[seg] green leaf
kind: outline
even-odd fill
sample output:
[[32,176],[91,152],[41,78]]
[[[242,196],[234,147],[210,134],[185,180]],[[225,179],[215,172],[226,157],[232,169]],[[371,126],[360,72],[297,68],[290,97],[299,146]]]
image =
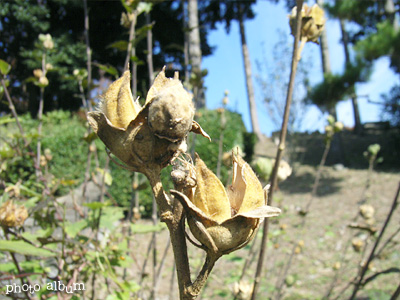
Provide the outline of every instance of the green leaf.
[[88,222],[86,219],[83,219],[79,221],[74,223],[67,222],[67,223],[64,229],[67,234],[68,235],[72,238],[73,238],[86,227],[87,227],[89,223]]
[[109,186],[112,185],[112,176],[109,171],[104,172],[104,169],[98,168],[95,170],[100,173],[103,177],[104,175],[104,183]]
[[117,69],[112,66],[106,65],[96,63],[93,65],[95,65],[100,69],[111,75],[116,76],[114,77],[118,77],[118,73]]
[[28,231],[26,231],[21,234],[24,239],[25,237],[25,239],[36,243],[38,241],[43,240],[51,236],[54,231],[54,228],[50,227],[49,227],[45,229],[40,229],[32,233]]
[[6,251],[19,254],[26,255],[44,257],[51,257],[56,256],[56,254],[45,249],[39,248],[37,248],[30,244],[23,241],[16,241],[0,240],[0,251]]
[[85,135],[82,139],[88,143],[89,144],[93,141],[97,139],[97,134],[95,132],[91,132],[91,133]]
[[123,218],[124,216],[123,212],[123,208],[119,207],[106,207],[102,212],[102,214],[100,222],[100,227],[102,228],[106,228],[111,229],[115,227],[115,222]]
[[115,292],[115,294],[108,295],[106,299],[107,300],[128,300],[130,299],[130,295],[129,291],[125,291],[127,292]]
[[10,65],[6,62],[5,61],[0,59],[0,71],[2,75],[7,75],[11,69],[11,65]]
[[[40,264],[40,260],[35,260],[31,261],[23,261],[19,262],[19,264],[21,268],[24,272],[28,272],[39,273],[43,272],[43,269]],[[0,264],[0,272],[5,272],[10,273],[14,271],[15,271],[16,274],[17,272],[14,262],[10,262],[8,263],[4,263]]]
[[138,14],[144,13],[142,12],[149,13],[151,11],[152,7],[152,3],[140,2],[139,3],[137,7]]
[[11,117],[6,115],[7,116],[0,117],[0,125],[3,125],[8,123],[15,122],[15,119]]
[[89,208],[90,209],[95,210],[103,208],[110,205],[108,204],[110,203],[104,202],[105,203],[97,202],[94,202],[90,203],[83,203],[83,206],[85,206]]
[[128,42],[124,40],[119,40],[121,41],[117,41],[107,46],[107,48],[114,48],[120,51],[126,51],[128,46]]

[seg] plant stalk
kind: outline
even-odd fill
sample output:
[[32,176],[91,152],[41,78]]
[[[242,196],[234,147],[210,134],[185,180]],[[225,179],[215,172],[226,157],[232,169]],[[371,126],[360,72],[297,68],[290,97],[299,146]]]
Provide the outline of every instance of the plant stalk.
[[[301,12],[303,4],[303,0],[297,0],[297,8],[296,23],[297,25],[295,38],[293,48],[292,60],[290,77],[283,120],[281,128],[279,145],[276,156],[274,168],[271,177],[271,185],[268,197],[269,201],[269,205],[271,205],[273,198],[273,194],[277,184],[277,177],[279,165],[285,148],[285,144],[290,108],[291,105],[295,78],[298,62],[298,46],[300,38],[301,28]],[[254,280],[253,291],[251,296],[251,300],[255,300],[257,294],[266,252],[266,244],[268,237],[269,225],[268,218],[264,221],[263,232],[263,236]]]

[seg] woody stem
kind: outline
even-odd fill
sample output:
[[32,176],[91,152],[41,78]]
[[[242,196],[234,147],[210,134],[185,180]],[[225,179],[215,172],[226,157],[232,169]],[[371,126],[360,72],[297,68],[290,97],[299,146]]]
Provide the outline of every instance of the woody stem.
[[182,222],[183,212],[183,208],[179,201],[175,201],[171,202],[168,198],[163,189],[160,177],[161,168],[149,168],[150,171],[146,175],[151,185],[153,193],[160,211],[160,217],[161,221],[165,222],[169,230],[171,242],[174,254],[180,295],[180,299],[193,299],[188,292],[188,288],[191,284],[189,262],[187,251],[187,246],[185,236],[184,222]]

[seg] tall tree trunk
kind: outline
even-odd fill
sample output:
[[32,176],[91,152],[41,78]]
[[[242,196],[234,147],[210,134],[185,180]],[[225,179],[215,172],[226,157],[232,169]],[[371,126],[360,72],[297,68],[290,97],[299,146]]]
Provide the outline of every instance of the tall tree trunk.
[[198,16],[198,0],[188,0],[188,17],[189,35],[188,33],[189,55],[190,61],[192,68],[192,72],[196,77],[196,83],[198,83],[194,85],[194,96],[196,103],[196,108],[201,108],[205,107],[205,101],[203,93],[201,73],[201,63],[202,57],[200,36]]
[[[347,32],[345,27],[346,23],[344,19],[340,19],[340,25],[341,29],[343,46],[344,46],[345,58],[346,68],[350,63],[350,58],[348,46],[349,40]],[[354,94],[352,97],[352,102],[354,118],[355,126],[354,130],[356,134],[360,134],[362,131],[359,109],[358,105],[357,96]]]
[[260,139],[262,139],[262,135],[259,126],[257,114],[257,110],[256,106],[253,86],[252,79],[252,74],[248,48],[246,40],[245,30],[242,15],[240,15],[239,20],[240,33],[241,39],[242,51],[246,80],[246,84],[248,97],[250,114],[251,118],[252,130],[257,136]]
[[[322,63],[322,67],[324,76],[331,73],[330,56],[327,37],[326,27],[325,27],[320,38],[320,46]],[[329,115],[330,114],[335,117],[336,121],[337,120],[337,116],[336,105],[332,106],[334,107],[328,108]],[[324,0],[317,0],[318,5],[322,8],[324,4]]]
[[385,1],[385,5],[384,7],[385,13],[390,21],[392,22],[394,29],[397,32],[399,29],[398,18],[393,0],[387,0]]

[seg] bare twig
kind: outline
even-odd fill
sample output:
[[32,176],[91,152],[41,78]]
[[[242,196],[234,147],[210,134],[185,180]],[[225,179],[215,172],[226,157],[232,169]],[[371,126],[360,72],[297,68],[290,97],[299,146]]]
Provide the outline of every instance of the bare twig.
[[[42,175],[42,174],[40,166],[41,148],[41,144],[42,124],[43,113],[44,103],[44,87],[40,87],[40,97],[39,104],[38,113],[37,117],[39,122],[38,129],[38,130],[37,153],[35,166],[37,179],[38,178]],[[46,73],[46,66],[45,68],[46,62],[46,53],[43,53],[42,58],[42,71],[45,76]]]
[[4,93],[6,97],[8,102],[9,108],[10,109],[18,127],[21,135],[24,141],[25,146],[29,145],[26,139],[25,134],[20,122],[19,121],[18,115],[15,109],[15,107],[10,96],[7,88],[5,82],[4,78],[2,78],[1,81],[3,87]]
[[[291,103],[298,60],[298,44],[300,39],[301,21],[301,11],[303,3],[303,0],[297,0],[297,11],[296,22],[297,26],[293,49],[291,71],[286,101],[284,116],[281,128],[279,146],[277,152],[274,168],[271,177],[271,185],[268,197],[271,206],[274,190],[277,184],[277,175],[279,166],[285,147],[285,143]],[[252,295],[250,299],[255,300],[258,290],[259,283],[261,278],[261,273],[263,268],[266,251],[266,244],[268,237],[269,225],[268,218],[264,221],[262,242],[255,275]]]
[[92,81],[92,69],[91,52],[89,36],[89,17],[87,5],[87,0],[84,0],[84,26],[85,30],[84,31],[86,47],[87,62],[87,71],[88,75],[87,80],[87,95],[86,99],[88,105],[86,106],[92,111],[92,107],[90,99],[91,97],[90,93],[91,89],[90,88]]
[[133,47],[132,45],[135,34],[135,28],[136,24],[137,12],[135,11],[133,12],[132,13],[132,19],[130,25],[129,35],[129,39],[128,44],[126,57],[124,66],[124,70],[128,70],[129,67],[129,63],[131,59],[132,54],[132,50],[136,47]]
[[378,257],[380,256],[382,252],[387,246],[395,237],[400,231],[400,227],[383,243],[383,244],[379,250],[377,252],[375,256]]
[[400,192],[400,183],[399,183],[396,194],[393,201],[391,208],[387,216],[383,226],[381,230],[377,239],[376,240],[367,260],[361,269],[360,272],[358,276],[358,280],[355,284],[352,294],[349,299],[351,300],[355,299],[357,293],[363,282],[364,277],[372,260],[375,258],[375,252],[383,235],[392,216],[394,211],[398,205],[398,201]]
[[399,268],[391,267],[391,268],[378,272],[366,278],[362,284],[364,286],[378,277],[378,276],[386,274],[395,273],[400,273],[400,269]]
[[160,281],[161,275],[162,270],[167,257],[168,251],[170,247],[171,243],[170,244],[170,239],[168,239],[165,247],[164,252],[159,265],[156,275],[156,279],[154,287],[154,293],[156,293],[159,281]]
[[400,294],[400,283],[399,285],[391,297],[390,300],[395,300],[399,298]]

